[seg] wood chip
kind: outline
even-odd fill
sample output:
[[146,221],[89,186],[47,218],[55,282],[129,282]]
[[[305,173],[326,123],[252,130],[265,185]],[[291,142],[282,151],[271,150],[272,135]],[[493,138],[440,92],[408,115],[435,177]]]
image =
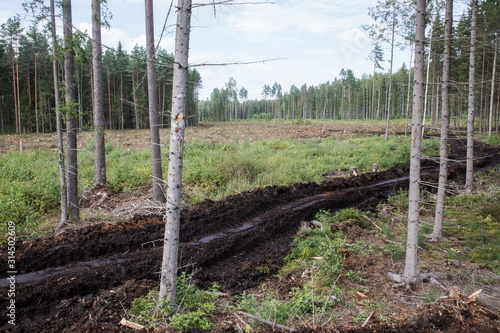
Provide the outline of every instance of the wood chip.
[[124,318],[122,318],[122,320],[120,322],[121,325],[134,329],[141,330],[145,328],[145,327],[139,324],[129,321]]
[[481,289],[468,296],[469,302],[475,302],[479,296],[482,291],[482,289]]
[[367,298],[369,297],[365,295],[360,292],[357,292],[357,295],[363,298]]

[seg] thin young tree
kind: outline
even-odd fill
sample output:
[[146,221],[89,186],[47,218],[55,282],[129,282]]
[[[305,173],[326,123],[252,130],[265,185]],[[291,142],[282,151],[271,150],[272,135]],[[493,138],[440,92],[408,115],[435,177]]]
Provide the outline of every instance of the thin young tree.
[[67,120],[66,124],[67,136],[68,179],[68,196],[69,218],[74,221],[79,221],[78,175],[77,144],[77,129],[78,131],[76,104],[77,99],[75,86],[76,86],[74,74],[74,55],[73,44],[71,0],[65,0],[62,2],[63,8],[64,27],[63,29],[65,53],[64,67],[65,69],[65,81],[64,85],[66,106],[66,114]]
[[379,43],[375,41],[374,46],[374,47],[369,56],[369,59],[373,61],[374,66],[373,73],[372,92],[371,109],[371,121],[373,122],[374,117],[374,113],[375,91],[375,85],[376,69],[380,69],[384,70],[380,63],[384,61],[383,58],[383,52]]
[[439,182],[436,206],[434,227],[431,236],[432,240],[440,240],[443,236],[443,230],[445,203],[448,177],[448,143],[450,116],[450,100],[449,96],[450,92],[450,74],[452,43],[453,3],[453,0],[446,0],[445,19],[445,38],[444,51],[443,68],[442,91],[442,111],[441,126],[440,149],[440,163]]
[[424,80],[425,35],[425,26],[426,4],[426,0],[417,0],[416,15],[415,56],[415,72],[414,81],[412,125],[411,136],[410,178],[407,241],[405,267],[403,279],[407,287],[419,281],[420,279],[420,274],[418,270],[417,261],[418,236],[419,224],[420,187],[422,124]]
[[385,138],[387,140],[388,136],[392,103],[391,101],[392,95],[392,78],[394,54],[394,48],[397,43],[395,37],[396,33],[407,39],[411,33],[412,20],[409,10],[414,7],[409,0],[379,0],[377,6],[369,8],[369,15],[378,23],[368,26],[363,27],[369,31],[371,38],[375,40],[381,40],[390,43],[391,48],[389,64],[389,86],[387,106],[387,118]]
[[93,77],[93,108],[95,140],[95,149],[94,153],[95,157],[94,166],[95,164],[95,173],[94,182],[96,186],[100,184],[106,184],[105,140],[104,135],[105,122],[103,102],[102,75],[102,57],[101,34],[101,0],[92,0],[92,55]]
[[163,187],[163,181],[161,157],[161,152],[158,117],[158,100],[157,81],[155,55],[154,29],[153,0],[145,0],[146,26],[146,42],[147,64],[148,95],[149,109],[149,117],[151,141],[153,172],[153,196],[154,200],[162,203],[165,202],[165,197]]
[[466,182],[465,187],[468,192],[472,191],[473,183],[473,173],[474,165],[473,167],[474,153],[473,149],[474,145],[474,136],[475,90],[476,60],[477,27],[478,4],[478,0],[472,0],[471,3],[472,10],[471,25],[470,50],[469,69],[469,85],[468,108],[467,135],[467,147],[466,170]]
[[496,70],[497,61],[498,45],[498,31],[495,35],[495,42],[494,55],[492,71],[492,80],[491,85],[490,104],[489,117],[488,126],[488,136],[491,136],[492,132],[493,119],[494,107],[495,84]]
[[171,305],[176,306],[176,285],[178,261],[179,233],[180,229],[181,199],[183,157],[185,122],[187,103],[187,90],[189,46],[191,11],[191,0],[178,0],[178,7],[175,49],[171,120],[170,145],[167,190],[167,210],[165,223],[164,246],[159,295],[160,299],[168,299]]
[[1,29],[1,37],[8,40],[8,45],[10,52],[11,57],[13,89],[15,122],[16,129],[16,133],[19,134],[21,133],[21,124],[20,101],[19,78],[19,62],[18,58],[19,46],[18,44],[19,40],[19,36],[25,28],[21,28],[21,22],[19,17],[17,16],[8,19],[6,23],[2,24]]

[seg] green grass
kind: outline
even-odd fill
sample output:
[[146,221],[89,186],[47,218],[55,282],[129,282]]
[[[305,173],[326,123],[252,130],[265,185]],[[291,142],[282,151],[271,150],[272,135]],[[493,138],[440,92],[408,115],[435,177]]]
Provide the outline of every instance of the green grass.
[[[171,328],[178,330],[187,330],[194,329],[209,330],[213,326],[211,319],[217,308],[216,302],[217,296],[218,286],[214,285],[212,289],[208,291],[202,290],[191,282],[191,276],[183,273],[177,278],[177,309],[175,309],[164,300],[158,300],[158,290],[152,290],[145,296],[137,298],[133,301],[131,308],[128,314],[134,321],[148,327],[164,326],[167,325]],[[158,311],[155,311],[157,304],[160,304]]]
[[[373,163],[377,163],[381,169],[408,164],[409,152],[408,138],[393,137],[387,141],[380,137],[346,138],[332,137],[321,139],[300,139],[278,138],[266,140],[219,143],[207,140],[195,139],[185,145],[183,179],[185,200],[191,204],[207,199],[220,199],[228,195],[255,188],[276,185],[291,185],[298,182],[321,182],[324,174],[337,169],[346,169],[355,165],[360,172],[364,169],[369,170]],[[16,223],[18,237],[37,236],[38,225],[45,215],[55,215],[59,212],[60,192],[57,153],[48,149],[42,149],[21,153],[13,149],[0,156],[0,221],[12,221]],[[151,153],[149,147],[134,150],[134,146],[118,145],[110,140],[106,146],[107,178],[110,189],[115,192],[130,192],[141,186],[148,186],[151,181]],[[94,181],[94,144],[91,139],[86,146],[80,148],[78,153],[79,169],[79,193],[92,188]],[[164,175],[168,166],[168,147],[163,147],[162,152]],[[3,240],[6,233],[5,224],[1,224],[0,233]]]
[[[344,139],[340,140],[334,137],[322,139],[303,139],[299,140],[285,139],[276,139],[265,141],[222,144],[201,142],[194,142],[185,148],[185,168],[183,172],[183,181],[188,190],[195,192],[201,190],[206,197],[218,199],[233,193],[249,190],[253,188],[274,185],[289,185],[299,182],[321,182],[324,174],[337,169],[347,169],[352,166],[356,166],[360,170],[369,170],[372,164],[377,163],[381,169],[408,164],[409,156],[409,147],[405,138],[393,138],[387,141],[379,137]],[[200,197],[198,192],[195,197]]]
[[500,190],[495,192],[484,192],[478,195],[473,195],[465,194],[450,198],[450,203],[454,207],[447,209],[447,214],[449,219],[453,220],[455,226],[449,230],[457,234],[461,240],[460,244],[463,248],[454,252],[459,259],[467,258],[483,266],[491,268],[500,273],[500,208],[497,203],[500,202]]
[[[475,175],[476,182],[482,181],[486,184],[491,184],[476,193],[466,193],[446,197],[447,205],[445,209],[444,234],[445,239],[439,243],[438,248],[446,249],[446,260],[468,260],[492,269],[498,273],[500,272],[500,205],[500,190],[499,186],[500,177],[495,169],[489,174],[479,173]],[[406,191],[401,191],[391,196],[387,200],[392,212],[398,213],[406,218],[408,203],[408,195]],[[424,258],[440,255],[431,251],[434,247],[428,243],[425,236],[433,232],[433,223],[422,223],[419,232],[419,246],[424,252]],[[397,226],[381,223],[381,234],[391,240],[402,240],[402,244],[406,244],[406,229]],[[388,243],[384,248],[384,252],[391,255],[395,259],[402,259],[405,251],[401,245]],[[421,211],[420,220],[429,221],[434,218],[434,209],[429,209]],[[446,239],[447,237],[458,238],[460,243],[454,243]],[[424,201],[433,201],[431,197],[424,197]]]

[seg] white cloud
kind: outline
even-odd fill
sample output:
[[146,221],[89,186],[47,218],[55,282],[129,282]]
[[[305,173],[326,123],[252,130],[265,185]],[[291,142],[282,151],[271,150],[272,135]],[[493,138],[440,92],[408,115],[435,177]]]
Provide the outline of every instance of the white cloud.
[[[101,38],[104,45],[114,49],[118,46],[118,43],[121,42],[123,47],[127,52],[131,52],[135,45],[141,46],[145,47],[146,43],[146,38],[145,34],[141,34],[134,37],[131,37],[127,32],[123,30],[118,28],[114,28],[108,29],[103,28],[101,31]],[[170,37],[165,37],[164,35],[159,46],[169,52],[173,52],[174,46],[174,39]],[[83,32],[87,31],[87,34],[91,37],[92,28],[91,24],[82,22],[78,24],[77,28]],[[155,41],[157,44],[158,40]]]

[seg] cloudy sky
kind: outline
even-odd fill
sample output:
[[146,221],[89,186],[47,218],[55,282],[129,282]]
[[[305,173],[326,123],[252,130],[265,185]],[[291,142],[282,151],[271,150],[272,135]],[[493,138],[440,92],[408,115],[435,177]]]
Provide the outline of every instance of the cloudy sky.
[[[352,69],[357,77],[373,71],[373,66],[367,58],[373,46],[362,26],[373,22],[368,15],[368,7],[376,4],[377,0],[317,0],[313,1],[295,0],[276,0],[265,4],[253,4],[216,6],[200,6],[193,11],[190,53],[190,64],[197,64],[203,80],[203,87],[200,91],[200,99],[207,99],[214,88],[222,88],[231,76],[236,80],[238,88],[245,87],[249,93],[249,98],[260,98],[263,86],[277,82],[282,85],[284,93],[294,84],[299,87],[303,84],[316,85],[337,78],[342,68]],[[110,29],[102,32],[103,43],[114,48],[120,40],[129,52],[136,44],[145,46],[144,9],[144,0],[108,0],[108,7],[113,16]],[[91,21],[90,0],[72,0],[74,26],[91,34]],[[155,35],[159,38],[168,13],[171,1],[156,1],[154,5],[155,17]],[[21,4],[24,0],[0,0],[0,24],[17,13],[24,13]],[[166,30],[161,40],[161,46],[172,53],[174,40],[175,11],[173,9],[166,23]],[[399,68],[403,62],[409,63],[408,50],[395,55],[395,69]],[[273,59],[280,59],[261,63],[244,65],[210,66],[214,64],[252,62]],[[389,46],[384,44],[385,59],[389,59]],[[195,3],[210,3],[212,0],[194,0]],[[266,0],[251,0],[246,3],[266,2]],[[29,17],[21,16],[23,21],[28,22]],[[245,0],[237,0],[232,3],[245,2]]]

